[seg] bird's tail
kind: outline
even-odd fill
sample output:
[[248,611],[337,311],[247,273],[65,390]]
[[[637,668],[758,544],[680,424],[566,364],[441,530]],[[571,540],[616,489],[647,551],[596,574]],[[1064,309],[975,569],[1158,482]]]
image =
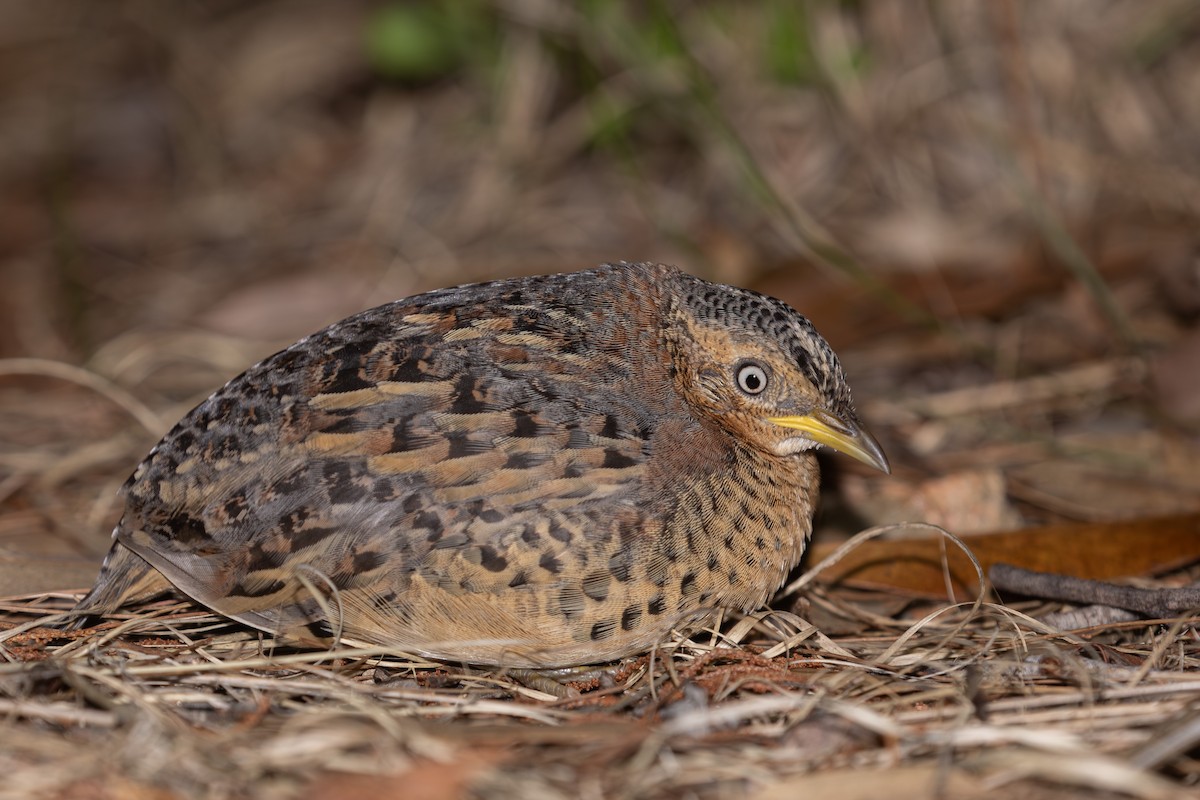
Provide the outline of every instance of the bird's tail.
[[113,545],[105,559],[95,585],[76,605],[72,611],[77,616],[69,623],[69,627],[76,629],[95,624],[102,617],[127,604],[150,599],[171,589],[171,585],[162,574],[142,558],[118,541],[114,541]]

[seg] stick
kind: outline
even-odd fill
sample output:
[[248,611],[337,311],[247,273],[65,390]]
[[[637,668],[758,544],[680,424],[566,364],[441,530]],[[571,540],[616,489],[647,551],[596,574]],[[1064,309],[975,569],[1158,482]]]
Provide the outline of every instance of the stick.
[[1171,589],[1143,589],[1101,581],[1077,578],[1060,574],[1039,572],[1000,563],[992,566],[989,572],[989,578],[995,588],[1029,596],[1077,603],[1106,605],[1124,609],[1154,618],[1168,618],[1178,616],[1181,612],[1200,610],[1200,588],[1190,587]]

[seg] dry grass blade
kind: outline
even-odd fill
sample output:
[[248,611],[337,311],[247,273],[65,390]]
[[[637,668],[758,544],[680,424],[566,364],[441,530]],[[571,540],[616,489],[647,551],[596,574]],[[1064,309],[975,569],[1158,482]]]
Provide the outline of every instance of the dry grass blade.
[[22,358],[0,359],[0,375],[38,375],[68,381],[91,390],[111,401],[126,412],[151,434],[160,436],[167,426],[165,420],[127,391],[96,373],[70,364],[42,359]]
[[[825,637],[804,621],[782,611],[737,617],[655,656],[602,670],[558,676],[579,692],[564,702],[499,672],[413,660],[378,648],[341,647],[319,652],[294,651],[182,604],[153,603],[102,631],[68,634],[43,627],[60,616],[70,597],[42,595],[9,599],[0,606],[5,664],[0,664],[1,709],[22,733],[23,766],[14,773],[15,787],[67,786],[91,773],[76,762],[61,782],[40,783],[29,770],[57,756],[43,729],[96,745],[106,737],[119,766],[138,752],[135,779],[149,786],[178,786],[185,794],[203,796],[200,780],[216,769],[248,779],[282,769],[289,779],[270,785],[281,791],[329,772],[404,772],[419,763],[448,764],[489,742],[507,741],[503,754],[473,777],[480,787],[545,779],[548,762],[579,770],[576,749],[610,774],[611,788],[667,780],[661,769],[674,760],[692,776],[728,787],[789,780],[818,765],[883,764],[891,751],[916,764],[949,749],[962,754],[994,786],[1031,779],[1157,799],[1168,784],[1144,771],[1178,764],[1195,733],[1186,723],[1162,745],[1155,745],[1161,721],[1195,706],[1200,684],[1173,671],[1118,666],[1096,658],[1104,652],[1155,651],[1149,663],[1196,647],[1182,628],[1141,628],[1147,639],[1101,645],[1058,633],[1024,615],[982,603],[933,608],[896,635],[897,620],[849,637]],[[1063,754],[1095,768],[1083,771],[1052,766]],[[570,780],[542,786],[551,797],[570,797]],[[149,734],[159,738],[156,747],[144,753],[135,744]],[[719,751],[721,759],[697,760],[701,753]],[[212,732],[229,744],[214,751]]]

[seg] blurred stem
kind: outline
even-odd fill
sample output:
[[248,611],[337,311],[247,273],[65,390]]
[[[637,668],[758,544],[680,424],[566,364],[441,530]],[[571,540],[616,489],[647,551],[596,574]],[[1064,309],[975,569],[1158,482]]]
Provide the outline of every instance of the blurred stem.
[[790,232],[816,260],[846,275],[879,298],[892,310],[906,320],[933,329],[946,332],[949,328],[942,320],[897,293],[865,268],[857,259],[824,231],[818,222],[800,207],[783,196],[768,178],[752,151],[720,106],[712,77],[695,56],[679,29],[664,0],[655,0],[654,6],[686,67],[691,98],[726,148],[734,155],[755,197],[787,225]]
[[[654,196],[649,190],[650,180],[642,168],[636,148],[630,138],[628,127],[613,122],[619,118],[634,113],[635,104],[610,88],[597,64],[590,58],[585,57],[579,65],[587,82],[587,90],[593,99],[590,105],[593,127],[604,133],[596,137],[597,145],[607,150],[615,156],[617,164],[627,177],[636,202],[645,214],[674,246],[703,260],[707,258],[695,241],[683,230],[667,221],[659,209]],[[610,30],[610,23],[600,17],[600,9],[586,6],[580,10],[588,19],[593,29],[620,40],[621,34]]]
[[1009,109],[1009,138],[998,143],[997,150],[1006,157],[1018,196],[1032,217],[1048,247],[1090,294],[1127,349],[1137,351],[1137,345],[1133,331],[1100,273],[1069,233],[1045,200],[1047,191],[1042,169],[1044,159],[1039,139],[1035,132],[1032,94],[1021,33],[1021,5],[1013,0],[988,5],[997,43],[1006,101]]
[[1048,247],[1069,271],[1087,290],[1127,350],[1134,352],[1140,351],[1140,346],[1133,330],[1102,275],[1041,196],[1034,188],[1011,152],[1006,150],[1016,191],[1023,205],[1027,209]]
[[1022,174],[1031,175],[1035,193],[1044,196],[1046,185],[1042,171],[1043,160],[1040,143],[1035,131],[1033,100],[1021,31],[1021,7],[1013,0],[995,1],[987,6],[995,38],[1005,102],[1008,107],[1008,117],[1015,142],[1026,166]]
[[79,273],[80,251],[77,238],[69,220],[67,209],[70,192],[68,170],[57,165],[52,168],[47,183],[47,209],[50,220],[53,268],[56,279],[56,286],[71,343],[87,352],[90,344],[86,342],[84,319],[86,313],[85,290]]
[[1156,9],[1157,13],[1146,17],[1147,27],[1134,37],[1132,52],[1137,63],[1144,69],[1151,69],[1183,48],[1187,47],[1189,39],[1193,39],[1200,21],[1200,5],[1191,0],[1181,0],[1173,4],[1168,4],[1164,10]]

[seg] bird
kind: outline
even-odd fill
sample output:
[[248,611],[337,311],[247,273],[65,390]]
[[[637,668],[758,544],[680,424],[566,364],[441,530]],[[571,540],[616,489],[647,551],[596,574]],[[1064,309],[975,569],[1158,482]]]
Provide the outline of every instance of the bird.
[[363,311],[300,340],[240,374],[182,418],[148,454],[121,489],[125,505],[95,586],[76,606],[76,619],[95,620],[124,606],[174,592],[226,617],[301,646],[365,645],[447,662],[537,670],[606,663],[651,651],[708,609],[755,610],[767,602],[798,564],[810,536],[819,480],[815,451],[824,445],[888,473],[884,451],[858,418],[839,358],[806,317],[781,301],[746,289],[712,283],[665,264],[616,262],[583,271],[506,279],[436,290]]

